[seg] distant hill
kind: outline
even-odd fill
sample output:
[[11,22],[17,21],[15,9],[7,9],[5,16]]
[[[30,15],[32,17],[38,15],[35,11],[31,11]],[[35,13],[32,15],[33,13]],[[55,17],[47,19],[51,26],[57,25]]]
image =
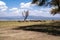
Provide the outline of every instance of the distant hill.
[[[37,16],[28,16],[28,18],[26,19],[33,20],[60,20],[60,17],[49,17]],[[25,18],[21,16],[12,16],[10,17],[0,17],[0,20],[21,20]]]
[[32,19],[39,20],[60,20],[60,17],[49,17],[37,16],[29,16],[28,19]]

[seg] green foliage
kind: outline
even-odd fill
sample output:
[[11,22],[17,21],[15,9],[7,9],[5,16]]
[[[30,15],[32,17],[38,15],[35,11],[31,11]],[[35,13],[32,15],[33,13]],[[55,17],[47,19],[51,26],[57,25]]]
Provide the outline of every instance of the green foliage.
[[55,8],[54,10],[53,8],[51,12],[53,15],[59,13],[60,15],[60,0],[52,0],[49,2],[48,3],[49,0],[33,0],[32,3],[34,4],[35,3],[40,6],[47,5],[49,4],[51,6],[57,7],[57,9]]

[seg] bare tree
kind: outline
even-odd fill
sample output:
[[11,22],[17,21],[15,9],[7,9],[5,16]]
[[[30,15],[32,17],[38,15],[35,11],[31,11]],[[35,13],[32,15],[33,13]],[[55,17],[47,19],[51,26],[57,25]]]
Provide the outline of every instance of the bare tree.
[[29,11],[28,10],[23,12],[22,11],[23,18],[24,16],[24,21],[26,21],[26,20],[29,15]]

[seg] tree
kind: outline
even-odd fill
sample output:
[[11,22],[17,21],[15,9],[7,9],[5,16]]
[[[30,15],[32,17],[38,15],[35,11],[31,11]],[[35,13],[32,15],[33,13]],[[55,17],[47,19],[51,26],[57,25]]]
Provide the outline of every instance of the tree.
[[26,20],[29,14],[29,13],[28,9],[27,11],[22,12],[23,18],[24,16],[24,22]]
[[36,4],[35,3],[39,6],[47,5],[54,6],[55,9],[53,9],[51,10],[51,14],[53,14],[54,15],[59,13],[60,15],[60,0],[33,0],[32,3],[32,4]]

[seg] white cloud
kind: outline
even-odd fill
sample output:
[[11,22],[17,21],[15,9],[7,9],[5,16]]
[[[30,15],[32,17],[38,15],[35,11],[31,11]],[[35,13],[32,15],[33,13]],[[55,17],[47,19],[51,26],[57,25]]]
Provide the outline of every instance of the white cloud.
[[20,15],[19,12],[18,8],[12,8],[7,11],[9,12],[6,11],[3,13],[4,12],[0,13],[0,17],[6,17],[15,16],[19,16]]
[[51,8],[41,8],[38,10],[30,10],[29,15],[35,16],[39,16],[48,17],[59,17],[59,15],[57,14],[53,16],[54,15],[50,14],[50,12]]
[[5,2],[1,1],[0,2],[0,12],[6,11],[8,7],[7,7]]
[[30,9],[37,4],[31,4],[31,2],[27,2],[29,3],[20,3],[20,8],[25,8]]
[[0,17],[5,17],[3,16],[7,15],[7,8],[9,7],[7,7],[5,2],[1,1],[0,2]]
[[34,8],[32,7],[36,7],[36,4],[31,4],[31,2],[27,2],[29,3],[22,3],[20,4],[20,8],[24,8],[22,9],[23,11],[28,9],[30,11],[29,12],[29,15],[36,16],[42,16],[49,17],[53,17],[52,13],[51,15],[50,12],[51,8],[47,7],[43,8],[45,7],[42,7],[36,10],[37,9],[34,9],[30,10],[29,9]]
[[18,8],[13,8],[9,10],[14,13],[19,13],[19,12]]
[[2,1],[0,1],[0,5],[7,5]]
[[29,3],[22,3],[20,4],[21,8],[30,8],[31,4],[31,2],[27,2]]
[[10,16],[21,16],[21,12],[20,9],[16,8],[13,8],[9,9],[10,13],[9,11]]
[[[9,12],[9,13],[6,11],[8,7],[7,7],[5,2],[0,1],[0,17],[3,16],[22,16],[22,12],[25,10],[26,11],[28,9],[30,9],[32,10],[29,10],[29,15],[34,16],[39,16],[52,17],[58,17],[56,16],[60,17],[60,16],[56,15],[54,16],[50,14],[50,12],[51,8],[47,8],[46,6],[46,8],[42,8],[42,7],[38,9],[31,9],[31,8],[33,8],[35,6],[37,8],[35,5],[37,4],[31,4],[31,2],[25,3],[21,3],[20,5],[20,9],[18,8],[12,8],[8,10]],[[3,13],[4,13],[4,14],[3,15]]]

